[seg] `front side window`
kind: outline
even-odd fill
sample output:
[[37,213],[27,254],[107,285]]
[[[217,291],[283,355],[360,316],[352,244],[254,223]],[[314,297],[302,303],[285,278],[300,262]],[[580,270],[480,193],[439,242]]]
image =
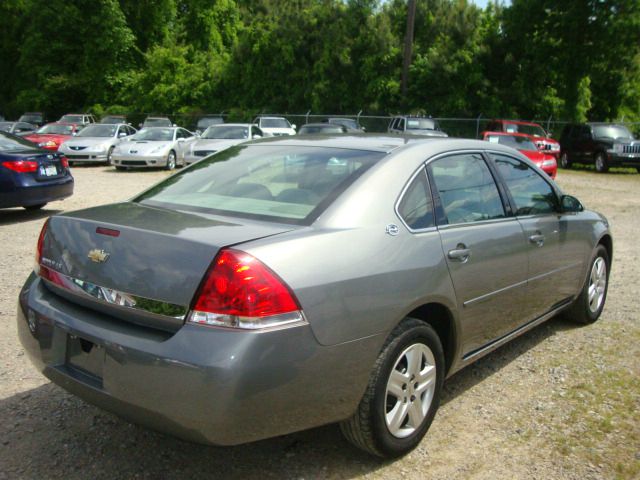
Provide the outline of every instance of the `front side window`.
[[213,155],[182,172],[157,185],[134,201],[163,208],[189,210],[297,224],[308,225],[357,178],[385,155],[385,153],[334,148],[258,145],[239,145]]
[[398,212],[408,227],[414,230],[429,228],[435,225],[434,221],[433,206],[432,201],[427,182],[426,172],[423,168],[415,177],[405,192],[398,206]]
[[520,216],[529,215],[547,214],[557,211],[556,204],[557,200],[555,192],[549,183],[532,168],[520,160],[506,156],[494,154],[495,163],[516,205],[516,215]]
[[497,186],[489,169],[481,155],[472,153],[453,155],[438,159],[428,165],[446,217],[449,224],[467,223],[501,218],[505,217],[504,207]]

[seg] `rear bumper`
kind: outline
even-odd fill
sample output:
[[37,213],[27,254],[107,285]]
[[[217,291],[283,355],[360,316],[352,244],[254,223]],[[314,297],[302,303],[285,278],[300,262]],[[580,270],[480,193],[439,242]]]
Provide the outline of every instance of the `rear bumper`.
[[[196,442],[220,445],[233,445],[284,434],[344,419],[354,412],[365,388],[382,339],[378,336],[331,347],[320,346],[308,325],[260,333],[235,331],[187,325],[172,335],[132,325],[76,305],[53,295],[33,273],[20,293],[17,320],[20,340],[35,366],[55,383],[89,402],[134,422]],[[100,356],[99,374],[89,375],[75,367],[69,353],[71,339],[76,336],[95,345]]]
[[43,184],[39,185],[15,186],[13,190],[0,192],[0,208],[5,208],[37,205],[63,199],[72,195],[74,187],[74,182],[73,177],[69,176],[67,178],[58,180],[54,183]]

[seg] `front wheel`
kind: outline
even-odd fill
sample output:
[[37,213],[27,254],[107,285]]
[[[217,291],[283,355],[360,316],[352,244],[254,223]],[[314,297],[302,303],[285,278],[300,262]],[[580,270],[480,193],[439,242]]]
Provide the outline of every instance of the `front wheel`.
[[564,169],[568,169],[571,167],[571,163],[569,159],[567,152],[563,152],[560,158],[560,167]]
[[415,319],[407,318],[394,329],[387,340],[374,366],[368,386],[355,414],[349,419],[340,424],[341,429],[346,438],[356,446],[377,456],[390,458],[401,456],[412,450],[423,438],[432,422],[439,404],[444,375],[444,355],[440,339],[430,325]]
[[115,148],[114,146],[111,146],[108,151],[107,156],[107,165],[113,165],[113,160],[112,155],[113,157],[113,152]]
[[167,170],[171,170],[175,169],[176,165],[176,155],[174,151],[170,151],[168,155],[166,164],[165,169]]
[[600,152],[596,154],[595,161],[595,168],[598,173],[606,173],[609,169],[609,168],[605,154],[601,152]]
[[589,324],[595,322],[600,316],[603,310],[605,304],[608,288],[608,278],[610,269],[609,256],[607,251],[602,245],[598,245],[589,267],[588,276],[579,295],[568,312],[569,319],[581,324]]

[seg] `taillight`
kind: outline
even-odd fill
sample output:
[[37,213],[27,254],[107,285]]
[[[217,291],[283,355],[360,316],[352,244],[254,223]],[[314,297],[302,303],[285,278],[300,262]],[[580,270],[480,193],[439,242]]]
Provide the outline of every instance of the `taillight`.
[[285,283],[265,265],[251,255],[241,251],[226,248],[217,255],[196,296],[192,312],[189,316],[189,323],[245,329],[259,329],[276,327],[298,323],[305,323],[305,319],[293,294]]
[[49,218],[47,218],[43,225],[39,235],[36,252],[35,265],[34,269],[36,273],[39,273],[42,256],[44,240],[48,229]]
[[65,156],[61,156],[60,158],[62,166],[65,168],[67,168],[69,167],[69,163],[67,158]]
[[21,173],[26,173],[33,172],[37,171],[38,167],[38,161],[32,161],[20,160],[18,161],[6,161],[2,163],[3,166],[11,170]]

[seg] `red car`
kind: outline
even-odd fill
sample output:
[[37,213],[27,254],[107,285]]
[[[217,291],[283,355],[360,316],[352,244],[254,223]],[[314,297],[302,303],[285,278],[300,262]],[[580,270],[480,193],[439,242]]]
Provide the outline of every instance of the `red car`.
[[483,140],[494,143],[498,143],[509,146],[518,150],[526,156],[540,168],[548,174],[551,178],[555,179],[557,172],[557,162],[555,157],[545,152],[539,151],[528,135],[517,133],[491,132],[483,132]]
[[492,132],[518,133],[526,135],[531,139],[538,149],[553,156],[558,160],[560,153],[560,146],[559,142],[551,138],[547,132],[537,123],[520,121],[506,120],[492,120],[487,127],[487,131]]
[[45,125],[31,134],[23,137],[24,138],[36,144],[41,148],[54,151],[57,151],[61,143],[72,137],[75,134],[83,128],[83,125],[68,123],[55,122]]

